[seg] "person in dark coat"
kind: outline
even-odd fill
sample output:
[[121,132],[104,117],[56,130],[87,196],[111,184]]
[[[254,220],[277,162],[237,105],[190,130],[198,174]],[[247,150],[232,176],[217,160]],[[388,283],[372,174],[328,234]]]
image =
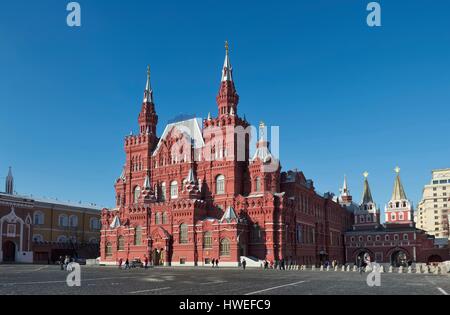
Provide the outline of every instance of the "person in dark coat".
[[242,265],[244,271],[246,268],[246,260],[244,259],[242,261]]

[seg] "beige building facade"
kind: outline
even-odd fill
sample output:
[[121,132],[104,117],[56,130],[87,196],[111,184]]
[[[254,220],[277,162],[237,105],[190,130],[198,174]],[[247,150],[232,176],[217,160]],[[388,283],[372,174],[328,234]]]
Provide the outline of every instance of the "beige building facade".
[[450,168],[445,169],[432,170],[432,178],[429,184],[424,186],[422,199],[417,208],[415,215],[415,221],[418,228],[424,230],[429,234],[433,235],[437,238],[445,238],[450,239],[449,226],[450,202]]
[[52,263],[58,260],[60,256],[69,255],[75,258],[96,258],[99,254],[99,245],[101,224],[100,219],[100,208],[94,205],[89,205],[65,203],[55,200],[42,199],[18,194],[14,191],[14,180],[10,169],[6,182],[5,192],[0,192],[0,263]]

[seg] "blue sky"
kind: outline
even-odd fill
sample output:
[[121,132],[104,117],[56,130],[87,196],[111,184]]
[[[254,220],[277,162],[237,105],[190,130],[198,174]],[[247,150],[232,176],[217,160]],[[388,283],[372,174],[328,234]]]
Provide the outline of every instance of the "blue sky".
[[379,1],[382,7],[382,28],[369,28],[366,23],[368,0],[259,1],[79,1],[82,9],[82,27],[74,30],[66,25],[66,0],[18,1],[2,2],[0,14],[0,132],[2,139],[0,154],[0,177],[5,177],[8,166],[13,165],[17,192],[68,200],[90,202],[108,206],[114,203],[113,183],[120,173],[124,160],[123,137],[136,128],[144,88],[147,63],[152,65],[152,80],[161,133],[166,122],[181,113],[205,117],[209,111],[216,113],[216,98],[224,54],[223,41],[229,39],[236,86],[241,97],[239,113],[256,125],[262,119],[269,125],[280,125],[281,155],[283,170],[298,168],[315,181],[317,190],[337,192],[346,173],[355,199],[360,199],[364,171],[369,171],[374,198],[382,207],[389,200],[394,180],[394,167],[399,164],[407,194],[416,205],[420,198],[423,185],[430,181],[431,169],[450,167],[449,123],[450,79],[450,26],[448,1]]

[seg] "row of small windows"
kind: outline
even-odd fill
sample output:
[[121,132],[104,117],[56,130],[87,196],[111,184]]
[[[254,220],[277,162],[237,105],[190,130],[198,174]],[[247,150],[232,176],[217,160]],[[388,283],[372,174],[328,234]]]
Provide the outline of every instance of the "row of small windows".
[[[370,242],[373,241],[372,235],[371,237],[370,235],[366,237],[366,241]],[[403,234],[403,240],[407,241],[409,238],[408,234]],[[381,237],[382,236],[379,235],[375,236],[375,241],[381,241]],[[359,236],[358,239],[359,242],[363,242],[364,241],[364,237],[363,236]],[[385,235],[385,241],[390,241],[390,235]],[[397,234],[394,235],[394,240],[399,240],[399,237],[401,237]],[[351,237],[351,242],[355,242],[356,238],[355,237]]]
[[[229,239],[225,238],[220,241],[219,251],[221,256],[226,256],[230,255],[230,243]],[[188,227],[185,223],[180,226],[180,243],[184,244],[188,243]],[[203,238],[203,245],[205,249],[210,249],[213,245],[213,240],[211,232],[205,232]],[[141,227],[137,227],[135,231],[134,241],[134,245],[141,245],[142,239],[142,231]],[[117,251],[125,251],[125,236],[119,236],[117,243]],[[113,252],[112,243],[108,242],[105,249],[107,257],[111,257]]]
[[404,215],[403,213],[399,213],[398,215],[398,219],[396,213],[392,213],[391,216],[391,220],[404,220]]
[[[225,186],[225,176],[219,174],[216,178],[216,185],[215,183],[216,190],[216,194],[225,194],[226,191]],[[174,199],[178,198],[179,189],[177,180],[170,183],[170,199]],[[161,202],[167,199],[166,193],[167,195],[166,185],[165,181],[161,184],[160,197]],[[141,189],[138,185],[134,189],[134,203],[138,203],[141,195]],[[119,195],[118,200],[118,204],[120,204],[121,199]],[[155,185],[155,189],[158,193],[159,188]]]
[[[78,225],[78,216],[74,215],[69,216],[65,214],[61,214],[58,218],[58,225],[61,227],[77,227]],[[45,217],[43,213],[39,211],[36,211],[33,215],[33,224],[36,225],[44,225],[45,223]],[[91,230],[101,229],[100,228],[100,220],[97,218],[91,218],[90,221],[90,226]]]
[[362,215],[360,216],[359,217],[359,222],[362,223],[366,223],[364,222],[370,223],[375,222],[375,218],[370,215],[365,215],[367,216]]
[[403,207],[403,208],[407,207],[407,205],[406,201],[401,202],[403,203],[397,202],[394,203],[390,202],[389,204],[389,208],[393,209],[394,208],[398,208]]
[[[77,238],[76,236],[72,236],[68,237],[64,235],[61,235],[57,237],[56,242],[61,243],[75,243],[77,242]],[[39,234],[35,234],[34,236],[33,234],[33,242],[40,243],[44,242],[44,238],[43,236]],[[89,239],[89,243],[93,244],[97,244],[98,243],[98,239],[94,238],[90,238],[92,239]]]
[[164,212],[161,216],[161,213],[156,213],[155,218],[155,224],[158,225],[163,224],[168,224],[168,216],[166,212]]
[[435,180],[434,179],[433,184],[445,184],[450,183],[450,180],[445,179],[443,180]]

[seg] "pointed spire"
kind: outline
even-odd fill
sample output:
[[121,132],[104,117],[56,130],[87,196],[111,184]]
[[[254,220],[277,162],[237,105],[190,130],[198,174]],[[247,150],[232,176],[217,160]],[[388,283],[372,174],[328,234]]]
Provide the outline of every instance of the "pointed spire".
[[341,189],[341,196],[348,196],[349,194],[348,186],[347,181],[347,177],[348,176],[344,175],[344,181],[343,185]]
[[233,220],[237,220],[237,216],[233,207],[229,206],[223,216],[220,221],[222,224],[225,220],[225,222],[229,223]]
[[400,168],[397,166],[395,169],[396,174],[397,174],[394,185],[394,188],[391,200],[407,200],[406,194],[404,190],[403,186],[401,182],[400,175]]
[[150,66],[148,66],[147,69],[147,80],[146,87],[144,93],[144,98],[143,102],[146,103],[153,103],[153,91],[151,85],[150,74],[151,76]]
[[229,45],[227,40],[225,43],[225,46],[226,54],[225,58],[222,75],[222,82],[229,81],[233,81],[232,74],[232,68],[229,56]]
[[7,175],[5,183],[5,190],[6,194],[10,194],[10,195],[14,194],[14,179],[12,173],[12,169],[13,168],[9,167],[8,175]]
[[209,111],[207,119],[209,121],[211,121],[212,117],[211,118],[211,114]]
[[148,173],[145,178],[143,188],[144,186],[144,190],[150,190],[151,188],[150,179],[148,175]]
[[364,187],[363,191],[362,204],[374,203],[373,202],[373,200],[369,184],[368,179],[369,174],[366,170],[363,175],[364,175]]
[[126,170],[126,166],[124,166],[121,173],[119,178],[123,181],[126,181],[126,174],[125,176]]
[[193,167],[191,165],[191,167],[188,174],[187,181],[188,183],[192,184],[196,183],[196,180]]
[[112,229],[116,229],[120,227],[121,225],[121,224],[120,220],[118,216],[115,216],[111,224],[110,223],[110,228]]
[[265,133],[266,127],[264,122],[262,121],[261,120],[259,127],[259,133],[260,137],[259,141],[261,142],[265,141]]

